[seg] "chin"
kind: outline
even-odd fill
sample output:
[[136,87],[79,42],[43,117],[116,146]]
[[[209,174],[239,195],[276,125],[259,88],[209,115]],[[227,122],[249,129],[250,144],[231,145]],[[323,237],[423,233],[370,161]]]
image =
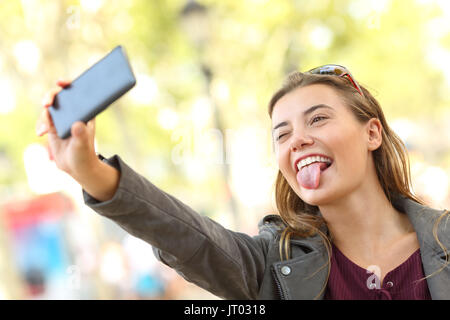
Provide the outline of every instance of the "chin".
[[308,204],[312,206],[321,206],[329,204],[334,201],[336,197],[335,198],[336,193],[328,189],[321,188],[315,189],[311,189],[301,188],[299,191],[298,186],[294,190],[301,200]]
[[305,192],[305,189],[299,196],[304,202],[312,206],[319,206],[324,205],[330,202],[330,197],[317,190],[307,190],[307,188]]

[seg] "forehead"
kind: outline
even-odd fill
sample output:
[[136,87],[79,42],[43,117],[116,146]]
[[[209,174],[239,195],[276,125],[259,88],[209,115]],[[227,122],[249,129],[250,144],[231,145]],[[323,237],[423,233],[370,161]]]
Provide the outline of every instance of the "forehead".
[[[337,112],[346,111],[341,97],[337,94],[335,90],[326,85],[320,84],[316,84],[308,86],[297,88],[283,96],[282,98],[277,101],[273,109],[272,116],[272,123],[283,120],[290,120],[299,115],[312,106],[322,104],[330,106]],[[322,111],[331,111],[327,109],[319,109]]]

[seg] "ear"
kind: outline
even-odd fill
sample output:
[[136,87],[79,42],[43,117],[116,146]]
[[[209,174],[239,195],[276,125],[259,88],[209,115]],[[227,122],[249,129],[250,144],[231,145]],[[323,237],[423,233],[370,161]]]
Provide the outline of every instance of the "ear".
[[371,118],[366,125],[367,132],[368,138],[367,142],[369,151],[373,151],[379,148],[382,142],[382,132],[383,128],[381,122],[376,118]]

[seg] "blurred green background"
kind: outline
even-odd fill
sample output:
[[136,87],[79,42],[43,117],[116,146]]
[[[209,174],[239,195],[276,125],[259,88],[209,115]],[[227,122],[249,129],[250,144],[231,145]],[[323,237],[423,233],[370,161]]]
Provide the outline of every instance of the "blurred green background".
[[257,221],[266,214],[274,212],[273,189],[277,169],[272,153],[267,102],[288,72],[295,70],[303,71],[328,63],[341,64],[349,68],[356,79],[373,93],[380,103],[390,124],[407,145],[410,157],[414,191],[435,208],[450,208],[450,127],[450,2],[445,0],[290,0],[206,1],[160,0],[94,0],[74,1],[15,0],[0,2],[0,272],[0,299],[210,299],[215,297],[188,283],[171,270],[156,262],[148,245],[130,236],[111,222],[84,206],[79,185],[55,167],[48,155],[46,137],[35,136],[35,125],[42,108],[42,100],[59,78],[73,79],[119,44],[125,47],[137,79],[137,86],[96,118],[96,150],[107,157],[117,154],[136,170],[162,189],[180,199],[196,210],[235,230],[255,234]]

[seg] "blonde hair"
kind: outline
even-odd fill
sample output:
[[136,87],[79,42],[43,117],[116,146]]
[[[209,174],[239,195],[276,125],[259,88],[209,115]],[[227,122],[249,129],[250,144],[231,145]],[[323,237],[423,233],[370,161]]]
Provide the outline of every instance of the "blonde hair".
[[[424,201],[414,195],[412,191],[409,160],[405,145],[387,123],[382,110],[378,102],[367,89],[360,84],[364,97],[344,78],[330,75],[317,75],[298,72],[292,72],[287,77],[281,88],[271,98],[268,108],[269,116],[272,117],[274,107],[278,100],[295,89],[315,84],[323,84],[332,87],[342,98],[345,104],[360,123],[366,123],[373,118],[378,118],[382,125],[382,142],[379,148],[372,152],[377,176],[384,192],[391,203],[393,198],[397,195],[402,195],[425,206]],[[328,255],[328,263],[319,268],[313,275],[331,263],[331,242],[329,236],[323,231],[326,224],[323,218],[320,214],[318,206],[310,205],[302,200],[292,189],[282,173],[278,171],[275,186],[275,198],[277,209],[282,219],[287,226],[280,236],[279,251],[281,260],[289,259],[291,236],[308,237],[318,234],[324,242]],[[448,265],[448,255],[447,250],[437,238],[437,227],[444,215],[450,213],[446,211],[436,222],[433,229],[433,234],[437,242],[445,252],[446,260]],[[316,298],[326,289],[327,280]],[[330,268],[328,268],[328,280]],[[441,271],[445,266],[436,272]]]

